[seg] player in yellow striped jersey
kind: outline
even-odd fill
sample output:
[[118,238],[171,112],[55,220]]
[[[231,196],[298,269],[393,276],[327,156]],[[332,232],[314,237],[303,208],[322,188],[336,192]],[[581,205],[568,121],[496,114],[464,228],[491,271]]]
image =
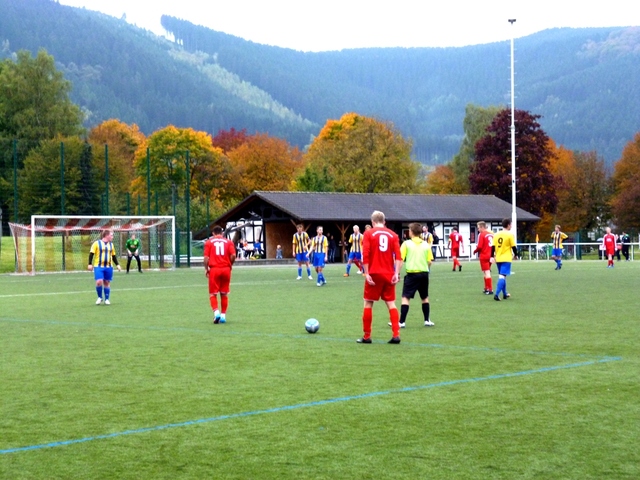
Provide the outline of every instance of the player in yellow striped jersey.
[[311,241],[311,245],[310,249],[313,256],[313,265],[318,275],[317,282],[317,286],[322,286],[327,283],[323,273],[323,269],[326,263],[328,254],[328,242],[327,237],[323,235],[323,227],[320,225],[317,229],[317,234]]
[[357,273],[360,274],[363,269],[362,262],[362,247],[363,235],[360,233],[358,225],[354,225],[353,230],[353,234],[349,238],[349,242],[351,245],[351,247],[344,277],[348,277],[350,273],[351,266],[354,262],[359,269]]
[[433,236],[428,230],[428,226],[424,225],[426,226],[422,226],[422,234],[421,232],[420,237],[423,241],[427,242],[430,248],[432,247],[434,239],[433,240]]
[[305,263],[307,272],[308,279],[312,280],[309,259],[309,250],[310,240],[302,224],[296,225],[297,233],[293,235],[292,247],[293,255],[296,259],[298,263],[298,273],[297,280],[302,279],[302,264]]
[[563,240],[569,237],[560,230],[560,225],[556,225],[554,231],[551,235],[553,245],[552,254],[552,259],[556,262],[556,266],[555,270],[558,270],[562,268]]
[[113,277],[113,265],[115,264],[119,272],[121,270],[113,243],[113,230],[102,230],[101,239],[94,242],[91,247],[89,255],[88,270],[94,272],[94,276],[97,295],[96,305],[100,305],[103,301],[103,291],[104,293],[104,301],[105,305],[110,305],[110,284]]

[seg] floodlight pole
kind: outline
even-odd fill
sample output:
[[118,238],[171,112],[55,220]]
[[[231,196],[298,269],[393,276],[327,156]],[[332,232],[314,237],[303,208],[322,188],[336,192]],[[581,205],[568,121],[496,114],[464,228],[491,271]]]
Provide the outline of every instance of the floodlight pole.
[[[514,82],[514,40],[513,31],[512,29],[511,44],[511,176],[512,198],[512,226],[511,230],[516,240],[516,244],[518,239],[517,232],[516,194],[516,169],[515,138],[515,105]],[[516,21],[516,19],[508,19],[509,22],[512,26]]]

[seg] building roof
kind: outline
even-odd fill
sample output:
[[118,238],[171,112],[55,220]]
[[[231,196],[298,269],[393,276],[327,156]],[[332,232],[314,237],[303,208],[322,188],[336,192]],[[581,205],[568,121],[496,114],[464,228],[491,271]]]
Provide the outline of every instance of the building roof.
[[[491,195],[430,195],[396,194],[333,193],[321,192],[276,192],[256,191],[215,221],[222,223],[240,218],[264,218],[265,221],[276,220],[280,217],[288,217],[298,221],[343,221],[368,220],[374,210],[383,211],[388,222],[402,222],[423,221],[452,222],[499,221],[506,217],[511,217],[511,204]],[[536,216],[517,207],[518,221],[533,222],[541,219]]]

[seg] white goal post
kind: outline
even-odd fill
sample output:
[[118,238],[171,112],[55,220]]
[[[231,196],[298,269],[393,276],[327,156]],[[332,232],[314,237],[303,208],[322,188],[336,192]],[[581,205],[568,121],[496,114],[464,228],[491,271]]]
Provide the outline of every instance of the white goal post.
[[140,258],[144,269],[175,269],[175,216],[60,216],[32,215],[30,225],[10,223],[16,254],[16,273],[27,273],[33,275],[44,272],[68,272],[86,270],[91,243],[100,238],[102,230],[111,229],[114,233],[113,243],[121,264],[126,258],[126,241],[133,233],[141,241]]

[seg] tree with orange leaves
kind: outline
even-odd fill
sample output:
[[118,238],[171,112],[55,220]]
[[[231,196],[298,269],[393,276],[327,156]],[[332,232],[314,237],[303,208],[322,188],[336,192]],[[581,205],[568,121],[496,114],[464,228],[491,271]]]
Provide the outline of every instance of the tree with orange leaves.
[[571,151],[561,146],[557,147],[551,139],[548,146],[553,153],[549,165],[550,172],[554,175],[556,196],[558,200],[556,213],[545,215],[538,226],[538,232],[552,232],[554,224],[561,224],[564,231],[571,232],[586,230],[591,230],[598,227],[610,217],[608,204],[609,196],[609,182],[603,160],[594,152],[587,152]]
[[110,205],[111,211],[124,213],[124,194],[130,192],[131,184],[135,177],[134,159],[136,150],[146,142],[145,135],[141,132],[136,124],[128,125],[116,119],[111,119],[103,122],[90,130],[88,140],[92,147],[94,164],[98,173],[98,180],[105,182],[105,168],[108,159],[109,175],[109,191],[114,194],[111,198]]
[[146,142],[137,149],[135,156],[136,177],[133,183],[133,188],[137,193],[146,195],[147,165],[147,147],[149,151],[149,172],[151,192],[159,192],[164,193],[162,203],[166,206],[169,201],[172,189],[180,194],[184,193],[187,182],[187,157],[189,162],[189,178],[190,194],[194,196],[207,194],[221,179],[219,173],[225,171],[224,163],[226,160],[219,148],[213,147],[211,136],[205,132],[197,131],[191,128],[180,128],[170,125],[151,134]]
[[626,230],[633,230],[637,231],[640,227],[640,132],[638,132],[630,142],[624,148],[620,159],[614,166],[614,171],[612,180],[614,192],[611,202],[613,213],[619,226]]
[[573,151],[567,149],[562,146],[557,146],[553,139],[548,139],[548,146],[552,154],[549,158],[549,170],[554,178],[556,194],[558,201],[558,207],[556,213],[544,212],[541,216],[541,221],[537,223],[536,230],[544,240],[548,238],[547,232],[553,231],[556,224],[561,224],[563,229],[569,232],[573,232],[578,230],[577,224],[570,218],[566,218],[565,213],[569,211],[565,206],[567,200],[572,194],[569,188],[569,177],[572,176],[575,170],[575,164]]
[[456,192],[456,177],[453,168],[449,165],[438,165],[426,178],[425,192],[429,194],[441,194],[464,193],[462,192]]
[[296,176],[304,168],[302,155],[297,147],[293,147],[285,140],[265,134],[256,134],[247,137],[245,142],[227,152],[231,168],[231,178],[228,185],[227,196],[242,199],[257,190],[272,191],[285,191],[290,190]]
[[[298,178],[297,188],[301,190],[314,190],[320,185],[324,190],[331,191],[371,193],[377,192],[404,193],[416,192],[419,186],[418,181],[419,164],[411,159],[412,142],[404,139],[392,124],[354,113],[347,113],[338,120],[329,120],[311,145],[305,157],[308,163],[304,174]],[[310,179],[321,180],[313,186]]]

